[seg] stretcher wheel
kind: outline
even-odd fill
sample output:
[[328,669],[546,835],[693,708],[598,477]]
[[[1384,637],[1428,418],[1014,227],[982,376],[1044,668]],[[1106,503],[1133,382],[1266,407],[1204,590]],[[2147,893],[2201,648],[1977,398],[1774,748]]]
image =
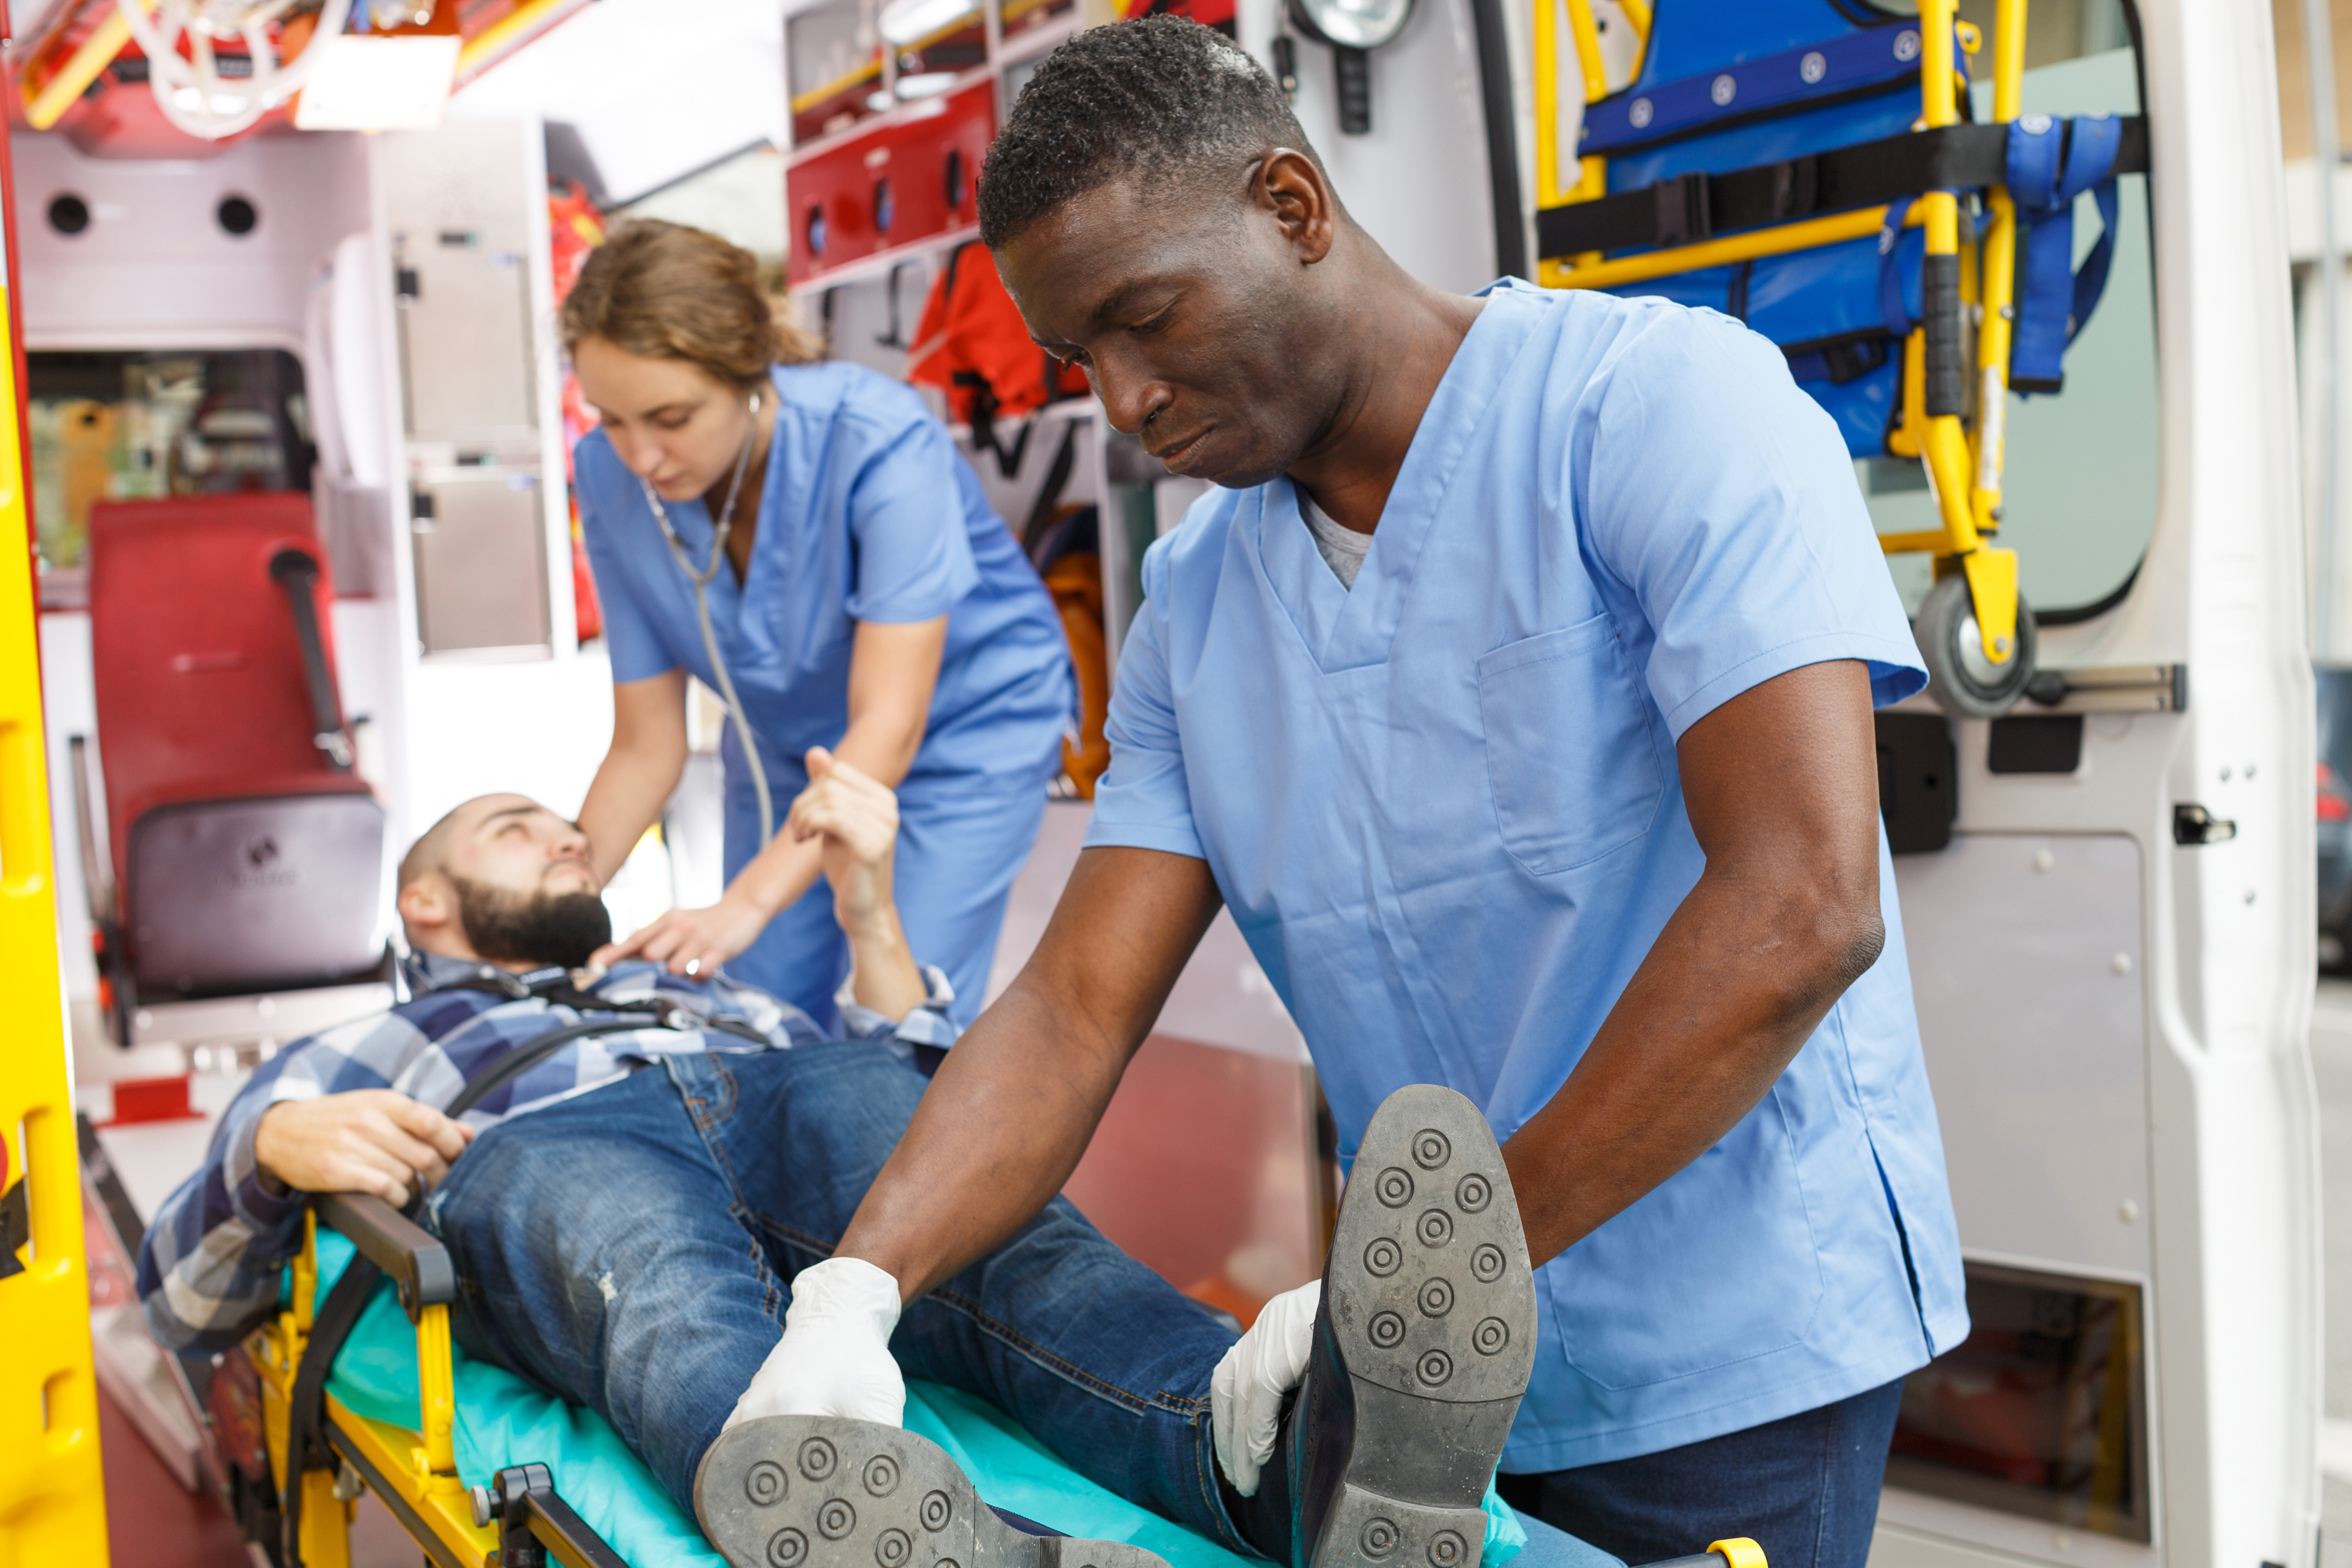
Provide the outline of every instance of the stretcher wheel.
[[1961,718],[1994,718],[2008,712],[2022,694],[2034,671],[2036,642],[2033,616],[2021,594],[2017,605],[2016,650],[2007,661],[1997,664],[1987,658],[1966,575],[1955,571],[1935,583],[1912,624],[1915,638],[1928,669],[1930,696],[1944,710]]

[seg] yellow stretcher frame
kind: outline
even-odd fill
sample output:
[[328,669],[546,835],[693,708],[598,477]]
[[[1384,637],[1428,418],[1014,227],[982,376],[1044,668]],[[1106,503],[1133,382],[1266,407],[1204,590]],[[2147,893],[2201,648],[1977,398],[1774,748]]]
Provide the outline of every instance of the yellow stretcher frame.
[[[1928,255],[1960,256],[1962,303],[1977,310],[1975,420],[1925,413],[1925,328],[1915,329],[1905,346],[1902,420],[1887,437],[1890,454],[1921,459],[1942,522],[1939,529],[1879,536],[1885,553],[1929,552],[1937,577],[1964,574],[1989,662],[2004,667],[2019,649],[2017,552],[1993,543],[2001,519],[2004,424],[2014,300],[2016,222],[2014,203],[2004,186],[1989,190],[1987,223],[1979,246],[1963,253],[1958,242],[1958,205],[1951,192],[1928,192],[1912,205],[1907,223],[1924,226]],[[1607,288],[1862,237],[1881,228],[1887,209],[1879,207],[1763,228],[1610,260],[1595,253],[1538,261],[1538,282],[1551,288]],[[1538,206],[1543,210],[1606,195],[1606,159],[1581,156],[1572,183],[1563,184],[1559,142],[1559,16],[1564,13],[1576,49],[1585,105],[1610,94],[1591,0],[1535,0]],[[1977,29],[1957,18],[1957,0],[1920,0],[1922,131],[1959,122],[1954,34],[1971,56],[1978,52]],[[1992,121],[2011,123],[2021,111],[2027,0],[1998,0],[1992,49]],[[1650,16],[1643,0],[1618,0],[1646,49]]]
[[[326,1394],[324,1435],[337,1464],[304,1469],[299,1479],[301,1506],[297,1550],[305,1568],[351,1568],[350,1529],[361,1489],[373,1489],[433,1563],[446,1568],[493,1568],[521,1534],[564,1568],[627,1568],[622,1559],[557,1497],[540,1466],[503,1470],[488,1489],[467,1489],[457,1473],[455,1453],[456,1388],[447,1302],[455,1284],[440,1243],[381,1201],[359,1194],[314,1194],[305,1213],[303,1246],[292,1264],[288,1306],[246,1339],[244,1348],[260,1384],[264,1434],[272,1484],[283,1490],[289,1473],[295,1384],[320,1302],[318,1234],[322,1218],[394,1277],[417,1336],[420,1429],[415,1431],[362,1415]],[[418,1281],[429,1273],[438,1285],[422,1289]],[[428,1257],[438,1268],[417,1268]]]
[[[470,1500],[457,1472],[454,1450],[454,1365],[446,1303],[421,1305],[417,1317],[420,1407],[425,1429],[414,1433],[358,1416],[328,1395],[329,1423],[364,1449],[375,1470],[444,1549],[468,1564],[496,1562],[499,1542],[496,1531],[474,1524]],[[319,1293],[316,1207],[305,1213],[303,1246],[292,1267],[290,1301],[283,1311],[247,1338],[245,1346],[260,1380],[266,1436],[272,1475],[282,1486],[286,1477],[294,1381],[313,1325]],[[304,1471],[299,1551],[307,1568],[351,1568],[350,1528],[357,1494],[339,1484],[337,1470],[320,1468]]]
[[[379,1200],[356,1194],[314,1194],[305,1213],[302,1247],[293,1261],[287,1307],[244,1341],[260,1384],[264,1436],[272,1480],[282,1488],[289,1464],[294,1387],[320,1303],[318,1236],[322,1215],[381,1264],[396,1268],[400,1252],[440,1254],[444,1284],[439,1290],[418,1289],[412,1279],[401,1280],[402,1297],[417,1331],[421,1432],[364,1417],[326,1394],[326,1428],[339,1466],[304,1470],[299,1548],[303,1568],[351,1568],[350,1529],[361,1487],[375,1490],[426,1554],[427,1563],[448,1568],[497,1568],[506,1536],[526,1531],[548,1559],[570,1568],[627,1568],[627,1564],[542,1483],[527,1495],[507,1485],[520,1470],[502,1471],[490,1489],[467,1489],[457,1473],[454,1445],[456,1394],[446,1296],[455,1292],[441,1244]],[[1661,1568],[1770,1568],[1762,1547],[1749,1537],[1713,1541],[1703,1554],[1652,1565]]]
[[[74,1568],[108,1560],[109,1552],[83,1229],[82,1193],[59,975],[40,662],[13,343],[0,344],[0,1138],[8,1151],[0,1187],[29,1209],[29,1264],[12,1247],[7,1259],[26,1266],[0,1280],[0,1331],[8,1348],[0,1356],[0,1563],[14,1568]],[[6,278],[0,275],[0,319],[14,326]]]

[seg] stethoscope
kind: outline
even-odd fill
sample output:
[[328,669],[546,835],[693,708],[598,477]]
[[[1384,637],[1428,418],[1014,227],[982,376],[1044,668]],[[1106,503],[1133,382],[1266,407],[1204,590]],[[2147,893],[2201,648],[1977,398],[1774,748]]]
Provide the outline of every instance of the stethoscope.
[[736,728],[737,736],[751,772],[757,799],[761,852],[769,847],[772,835],[771,791],[755,740],[719,648],[706,593],[722,565],[740,488],[756,438],[761,396],[755,390],[748,401],[753,425],[738,459],[722,511],[716,523],[708,563],[699,572],[692,565],[659,496],[641,475],[640,485],[674,560],[693,586],[701,635],[722,700]]

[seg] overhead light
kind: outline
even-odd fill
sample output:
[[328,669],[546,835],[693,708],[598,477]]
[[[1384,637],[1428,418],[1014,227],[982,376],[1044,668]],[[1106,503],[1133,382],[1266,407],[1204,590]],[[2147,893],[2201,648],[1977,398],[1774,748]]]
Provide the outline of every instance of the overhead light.
[[1294,21],[1321,41],[1346,47],[1367,50],[1385,45],[1396,37],[1410,15],[1412,0],[1291,0],[1290,8]]
[[294,123],[305,131],[367,131],[431,129],[441,122],[463,40],[455,35],[381,37],[345,34],[314,41],[310,49],[322,51],[298,104]]
[[955,72],[926,72],[913,75],[902,75],[897,79],[897,91],[901,100],[911,100],[933,97],[947,91],[958,79]]
[[971,0],[891,0],[883,6],[876,24],[880,34],[892,45],[903,47],[939,32],[967,16],[978,16],[981,8]]
[[1334,59],[1339,129],[1345,134],[1363,134],[1371,131],[1371,87],[1368,51],[1391,41],[1404,26],[1412,10],[1412,0],[1286,0],[1291,22],[1310,37],[1331,46]]

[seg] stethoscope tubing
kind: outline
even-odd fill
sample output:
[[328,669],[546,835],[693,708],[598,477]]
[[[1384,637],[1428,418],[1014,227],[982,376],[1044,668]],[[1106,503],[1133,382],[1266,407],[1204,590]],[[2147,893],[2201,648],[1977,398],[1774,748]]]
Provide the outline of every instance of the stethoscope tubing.
[[[640,476],[640,485],[672,557],[693,587],[702,640],[724,704],[728,711],[752,778],[758,808],[761,852],[765,852],[772,838],[772,805],[770,786],[755,739],[718,644],[708,600],[708,588],[721,567],[741,486],[757,435],[755,425],[740,453],[722,513],[715,526],[709,561],[699,572],[691,564],[665,506],[649,481]],[[761,400],[756,391],[751,396],[750,408],[755,422]]]

